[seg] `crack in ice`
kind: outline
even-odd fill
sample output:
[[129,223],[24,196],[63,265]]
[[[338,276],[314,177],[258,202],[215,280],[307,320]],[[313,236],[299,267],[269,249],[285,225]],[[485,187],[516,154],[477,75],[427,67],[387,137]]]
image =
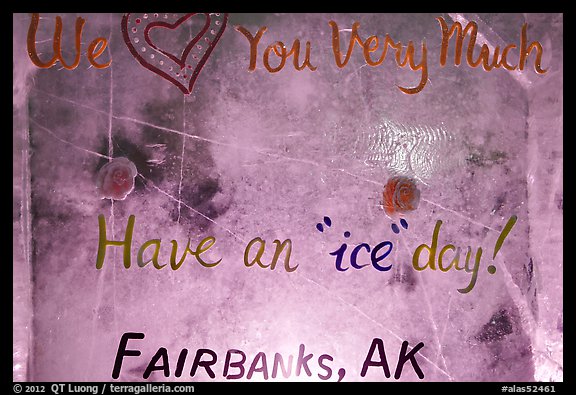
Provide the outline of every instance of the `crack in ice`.
[[[32,253],[33,245],[32,220],[30,213],[32,205],[32,186],[30,164],[30,127],[24,127],[22,132],[24,145],[21,151],[22,159],[21,178],[20,229],[22,237],[22,250],[28,284],[30,285],[29,292],[26,296],[31,311],[24,326],[25,329],[30,328],[25,339],[25,343],[22,347],[26,353],[20,358],[15,358],[14,355],[20,355],[20,351],[13,352],[13,361],[22,360],[21,366],[25,366],[22,375],[24,380],[28,380],[31,376],[29,362],[25,363],[33,354],[35,327],[36,325],[33,313],[35,306],[33,279],[34,273]],[[19,346],[13,344],[13,349]]]
[[[93,364],[94,351],[96,346],[95,342],[96,336],[95,336],[98,319],[98,315],[102,308],[103,300],[104,278],[107,271],[103,271],[98,278],[97,288],[97,292],[95,300],[95,307],[93,310],[92,334],[91,335],[92,341],[90,347],[88,360]],[[107,149],[108,155],[107,159],[111,161],[113,157],[113,141],[112,137],[113,119],[113,68],[109,67],[109,101],[108,124],[108,145]],[[117,334],[118,330],[116,315],[116,265],[112,265],[112,272],[112,320],[114,328],[114,333]],[[115,227],[114,200],[111,198],[110,207],[110,227],[112,239],[115,239]],[[117,261],[117,252],[114,248],[113,255],[113,260]],[[112,31],[110,30],[108,37],[109,42],[111,37]],[[86,373],[85,380],[88,378],[88,370]],[[107,52],[111,53],[109,47]]]
[[[432,307],[430,303],[430,297],[428,296],[427,285],[424,279],[422,272],[418,272],[419,282],[421,291],[425,300],[430,322],[431,322],[434,334],[434,339],[436,343],[437,351],[437,355],[436,360],[440,357],[445,370],[448,371],[448,369],[446,361],[442,351],[442,344],[441,339],[439,335],[439,329],[437,324],[432,313]],[[408,241],[404,235],[400,235],[403,242],[402,245],[404,249],[408,252],[408,256],[412,254],[411,249],[408,245]],[[454,381],[454,378],[448,373],[449,380]]]
[[445,207],[437,203],[435,203],[431,201],[424,198],[421,198],[421,200],[427,203],[435,206],[451,213],[471,223],[472,224],[488,229],[492,231],[500,233],[500,231],[496,229],[489,226],[485,225],[466,216],[458,212],[451,209]]
[[189,209],[215,225],[221,228],[238,240],[245,244],[248,242],[223,225],[221,225],[211,218],[200,212],[179,199],[171,195],[167,192],[157,186],[150,180],[149,180],[140,173],[137,175],[144,180],[147,185],[155,189],[163,194],[175,202],[179,202],[185,207]]
[[69,145],[75,148],[83,151],[100,157],[105,158],[110,160],[111,158],[110,156],[98,153],[99,152],[92,151],[77,145],[60,137],[52,131],[44,126],[38,123],[35,119],[31,118],[30,117],[30,122],[32,123],[40,129],[43,130],[61,142]]
[[[340,296],[321,284],[305,276],[300,273],[297,273],[298,275],[316,286],[321,288],[327,292],[333,297],[340,301],[343,304],[352,309],[368,320],[374,324],[387,331],[399,341],[402,342],[405,340],[393,331],[385,326],[381,323],[370,316],[358,307],[350,303],[345,300]],[[453,380],[452,376],[447,372],[429,359],[429,358],[421,354],[418,354],[426,361],[440,372],[446,376],[450,379]],[[407,351],[411,351],[414,347],[408,346],[409,350]]]
[[47,92],[38,88],[33,88],[34,91],[48,96],[59,100],[64,101],[82,108],[88,109],[104,115],[109,115],[109,112],[81,103],[70,99]]
[[[445,318],[443,327],[439,338],[440,344],[442,344],[448,323],[450,318],[450,314],[452,299],[452,292],[449,291],[448,294],[449,299],[448,300],[448,305],[446,311],[446,318]],[[443,355],[441,352],[441,350],[438,351],[437,359],[437,361],[441,354],[443,359]],[[444,365],[447,369],[446,363],[444,360]]]
[[[181,213],[181,197],[183,178],[184,158],[185,154],[186,136],[182,136],[182,145],[180,161],[180,175],[178,187],[178,212],[177,223],[180,223]],[[186,98],[187,97],[183,96],[182,115],[182,128],[183,132],[186,132],[186,119],[185,114],[186,102]]]

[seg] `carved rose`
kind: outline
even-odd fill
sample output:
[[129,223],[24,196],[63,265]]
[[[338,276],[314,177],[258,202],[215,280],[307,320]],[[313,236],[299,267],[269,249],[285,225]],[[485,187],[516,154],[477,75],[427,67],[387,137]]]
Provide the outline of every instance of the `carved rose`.
[[390,179],[385,186],[383,193],[383,207],[386,213],[391,216],[397,213],[404,213],[417,209],[420,201],[420,192],[417,188],[415,181],[406,177],[398,176]]
[[116,200],[124,200],[129,193],[134,189],[134,180],[137,174],[138,174],[136,166],[129,159],[122,157],[118,157],[105,164],[99,171],[97,179],[97,187],[102,198],[108,198]]

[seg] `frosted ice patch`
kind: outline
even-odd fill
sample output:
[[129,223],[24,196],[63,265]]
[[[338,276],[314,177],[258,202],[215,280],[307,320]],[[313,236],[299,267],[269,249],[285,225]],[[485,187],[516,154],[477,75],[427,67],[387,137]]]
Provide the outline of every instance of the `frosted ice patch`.
[[443,125],[437,126],[419,125],[415,126],[403,124],[386,119],[382,119],[377,125],[368,128],[358,134],[353,144],[354,156],[363,160],[366,165],[386,168],[391,174],[412,177],[423,182],[442,172],[452,169],[465,163],[465,155],[455,136],[447,131]]

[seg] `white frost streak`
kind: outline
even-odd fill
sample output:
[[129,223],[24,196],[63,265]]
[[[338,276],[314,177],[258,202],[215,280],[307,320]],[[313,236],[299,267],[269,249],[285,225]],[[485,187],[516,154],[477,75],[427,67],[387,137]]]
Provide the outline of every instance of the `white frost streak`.
[[[183,177],[184,161],[186,141],[186,136],[183,136],[182,140],[182,144],[180,166],[180,175],[178,187],[178,212],[177,223],[180,223],[181,213],[181,196]],[[186,119],[185,114],[186,102],[186,98],[187,97],[183,96],[182,119],[182,129],[185,133],[186,129]]]

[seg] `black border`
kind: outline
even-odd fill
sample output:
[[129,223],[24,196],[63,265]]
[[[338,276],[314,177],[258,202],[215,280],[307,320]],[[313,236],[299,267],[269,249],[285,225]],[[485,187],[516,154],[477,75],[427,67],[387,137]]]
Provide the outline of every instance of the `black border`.
[[[419,12],[433,13],[458,12],[500,12],[563,13],[564,24],[570,33],[572,14],[566,12],[568,3],[552,2],[528,2],[513,4],[506,2],[500,2],[496,5],[472,2],[456,2],[446,1],[413,5],[402,2],[379,2],[367,1],[363,3],[353,2],[274,2],[260,3],[245,1],[238,1],[229,3],[198,1],[192,4],[187,2],[174,2],[168,7],[170,12],[182,10],[216,8],[230,12],[370,12],[414,12],[413,7],[417,7]],[[574,363],[573,356],[573,341],[571,337],[574,332],[573,302],[575,294],[571,293],[568,299],[564,293],[564,306],[569,306],[564,315],[564,332],[571,335],[564,338],[564,357],[564,382],[552,383],[471,382],[397,382],[393,380],[377,383],[355,382],[274,383],[236,382],[197,382],[191,383],[195,388],[194,393],[206,391],[248,391],[252,393],[268,393],[275,390],[297,390],[303,386],[315,391],[353,390],[357,387],[361,390],[372,389],[388,391],[394,394],[403,391],[437,391],[443,393],[459,393],[472,390],[487,394],[502,393],[501,386],[542,385],[554,385],[557,393],[562,393],[575,382],[571,374]],[[131,4],[106,4],[100,1],[83,1],[71,6],[70,2],[59,2],[46,0],[41,2],[35,1],[10,2],[10,12],[2,12],[5,21],[2,25],[6,31],[3,36],[7,38],[12,36],[12,13],[43,12],[59,13],[72,12],[115,12],[137,11],[147,8],[158,8],[158,2],[142,1]],[[9,393],[14,393],[14,382],[12,378],[12,361],[6,354],[6,363],[2,365],[2,381],[10,383],[2,387]],[[564,283],[573,291],[570,280],[574,278],[573,273],[574,264],[568,259],[563,274]],[[565,218],[563,222],[564,230],[571,228],[572,205],[563,203]],[[8,96],[8,77],[11,73],[7,66],[9,63],[5,60],[3,64],[4,90]],[[148,382],[128,383],[111,380],[105,383],[120,384],[126,386],[141,386]],[[45,385],[48,393],[51,383],[32,382],[28,383],[21,382],[21,386]],[[12,287],[1,287],[6,294],[11,294],[3,300],[12,300]],[[564,201],[571,201],[571,189],[564,188]],[[568,133],[563,132],[570,148],[573,141],[572,132]],[[564,73],[565,82],[572,83],[572,72]],[[154,382],[173,387],[187,383],[168,383]],[[11,278],[13,274],[13,261],[9,273],[4,278]],[[89,382],[72,384],[94,385],[103,383]],[[564,88],[564,92],[573,93],[571,88]],[[8,355],[9,349],[7,345],[3,350]],[[565,257],[569,251],[563,246]],[[10,224],[6,218],[6,227]],[[572,46],[572,40],[567,43]]]

